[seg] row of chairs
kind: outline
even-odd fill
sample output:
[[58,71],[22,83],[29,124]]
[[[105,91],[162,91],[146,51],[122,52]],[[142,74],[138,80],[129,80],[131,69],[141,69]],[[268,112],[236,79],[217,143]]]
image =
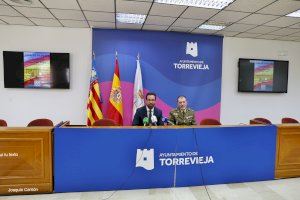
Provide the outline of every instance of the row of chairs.
[[[27,127],[40,126],[54,126],[53,122],[49,119],[43,118],[41,119],[37,119],[30,122],[27,126]],[[118,125],[114,120],[108,119],[102,119],[94,122],[92,126],[116,126]],[[206,119],[201,120],[200,125],[222,125],[219,120],[208,118]],[[250,124],[271,124],[273,123],[269,120],[265,118],[255,118],[250,120]],[[282,123],[299,123],[299,121],[295,119],[286,117],[284,118],[282,118]],[[7,124],[5,120],[0,119],[0,126],[5,127],[7,126]]]
[[[117,122],[116,124],[115,121],[114,121],[110,119],[102,119],[94,122],[92,126],[117,126]],[[215,119],[209,118],[201,120],[200,125],[222,125],[221,122]],[[250,119],[250,124],[272,124],[271,121],[265,118],[255,118],[251,120]],[[282,123],[299,123],[296,119],[285,117],[286,118],[282,118]]]
[[[265,118],[255,118],[250,120],[250,124],[271,124],[273,123],[269,120]],[[289,123],[299,123],[299,121],[295,119],[287,117],[283,118],[282,118],[281,122],[284,124]]]
[[[269,120],[265,118],[261,118],[261,117],[259,118],[255,118],[250,120],[250,124],[271,124],[273,123]],[[203,119],[200,123],[200,125],[221,125],[221,124],[218,120],[214,119]],[[283,124],[290,123],[299,123],[299,121],[295,119],[287,117],[283,118],[281,119],[283,120],[281,120]]]
[[[53,122],[49,119],[44,118],[40,119],[36,119],[30,122],[29,123],[27,126],[27,127],[40,126],[54,126]],[[5,127],[7,126],[7,122],[4,120],[0,119],[0,126]]]
[[[108,119],[100,119],[102,120],[98,120],[93,123],[92,126],[117,126],[117,124],[114,120]],[[203,119],[200,123],[200,125],[221,125],[221,124],[218,120],[214,119]]]
[[[44,119],[37,119],[30,122],[27,126],[27,127],[38,126],[53,126],[53,122],[51,120],[43,118]],[[93,123],[92,126],[118,126],[118,125],[114,120],[108,119],[100,119],[102,120],[98,120]],[[221,125],[221,124],[218,120],[214,119],[205,119],[200,122],[200,125]],[[0,126],[5,127],[7,126],[7,124],[5,120],[1,120],[0,118]]]

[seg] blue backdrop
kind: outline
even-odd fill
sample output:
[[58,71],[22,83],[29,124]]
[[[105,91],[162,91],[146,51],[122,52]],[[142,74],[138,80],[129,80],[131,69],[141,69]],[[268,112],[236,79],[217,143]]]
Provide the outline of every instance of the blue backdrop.
[[106,110],[107,101],[111,85],[114,68],[115,52],[117,51],[118,55],[122,85],[123,102],[127,110],[125,110],[125,124],[130,124],[132,117],[132,97],[137,55],[140,55],[142,73],[144,88],[147,91],[155,91],[158,95],[158,105],[163,111],[166,116],[172,108],[176,107],[176,100],[179,95],[185,95],[188,99],[190,107],[196,111],[196,116],[197,120],[209,117],[219,119],[220,111],[221,87],[222,57],[222,47],[223,37],[219,36],[197,35],[190,34],[169,32],[139,31],[117,30],[109,30],[93,29],[93,50],[96,56],[95,67],[100,78],[104,101],[104,110]]

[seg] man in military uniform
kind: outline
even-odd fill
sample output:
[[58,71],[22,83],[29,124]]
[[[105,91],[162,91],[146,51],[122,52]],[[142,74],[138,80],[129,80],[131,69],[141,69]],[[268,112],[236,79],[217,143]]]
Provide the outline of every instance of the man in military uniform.
[[178,125],[196,125],[195,117],[193,109],[187,108],[187,101],[185,96],[179,96],[177,99],[177,103],[178,107],[177,108],[172,110],[169,114],[169,120],[171,124]]

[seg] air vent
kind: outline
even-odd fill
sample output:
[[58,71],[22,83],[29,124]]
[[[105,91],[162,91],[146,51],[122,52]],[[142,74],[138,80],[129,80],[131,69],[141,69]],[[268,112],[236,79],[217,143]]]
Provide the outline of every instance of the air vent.
[[22,5],[29,5],[33,4],[32,0],[9,0],[12,2]]
[[172,28],[171,27],[169,31],[172,32],[188,32],[189,30],[189,28],[173,27]]

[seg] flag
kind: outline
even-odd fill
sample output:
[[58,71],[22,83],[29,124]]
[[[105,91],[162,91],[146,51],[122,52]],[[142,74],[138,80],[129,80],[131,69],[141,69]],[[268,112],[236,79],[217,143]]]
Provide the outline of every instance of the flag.
[[117,124],[122,125],[123,125],[123,108],[122,103],[121,84],[119,70],[119,66],[117,58],[116,57],[115,63],[115,67],[112,84],[110,95],[109,99],[108,108],[107,114],[108,118],[114,120]]
[[103,119],[102,106],[102,102],[101,98],[100,87],[98,79],[97,73],[94,67],[94,58],[93,60],[92,69],[90,81],[89,93],[89,97],[87,105],[87,125],[90,126],[96,121],[100,119]]
[[144,102],[143,87],[141,71],[140,64],[139,55],[137,61],[137,66],[136,70],[134,83],[133,98],[133,118],[135,114],[137,109],[143,106],[144,106]]

